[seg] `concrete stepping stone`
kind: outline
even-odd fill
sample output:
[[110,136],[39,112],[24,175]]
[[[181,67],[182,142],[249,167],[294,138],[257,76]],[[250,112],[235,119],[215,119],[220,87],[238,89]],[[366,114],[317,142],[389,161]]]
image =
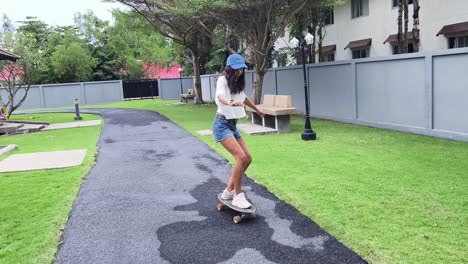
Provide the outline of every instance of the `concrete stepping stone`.
[[6,153],[16,149],[17,147],[17,145],[11,144],[13,145],[4,146],[0,146],[0,156],[6,154]]
[[93,120],[89,121],[84,121],[72,122],[64,123],[52,124],[42,129],[42,131],[52,130],[63,129],[80,127],[95,126],[99,125],[101,124],[101,120]]
[[259,135],[272,134],[276,134],[279,132],[275,129],[271,128],[253,124],[238,124],[237,126],[239,130],[249,135]]
[[30,133],[39,131],[45,127],[46,127],[46,125],[40,124],[31,124],[25,123],[21,128],[17,129],[16,133]]
[[213,135],[213,132],[210,130],[199,130],[201,131],[196,131],[197,133],[203,136]]
[[43,152],[23,154],[18,154],[12,155],[0,162],[0,172],[8,172],[27,171],[49,169],[64,168],[69,167],[78,166],[82,164],[87,152],[86,148],[81,150],[60,151],[48,152]]
[[4,125],[0,126],[0,134],[10,134],[14,133],[19,129],[24,126],[24,124],[18,123],[1,123]]

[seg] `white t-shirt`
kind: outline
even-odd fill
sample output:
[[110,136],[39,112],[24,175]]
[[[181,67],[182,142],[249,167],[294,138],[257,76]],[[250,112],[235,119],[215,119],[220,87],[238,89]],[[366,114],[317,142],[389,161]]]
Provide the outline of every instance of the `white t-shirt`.
[[219,101],[218,96],[224,96],[227,100],[231,100],[243,102],[245,101],[246,97],[245,93],[243,91],[238,94],[231,94],[229,88],[227,81],[224,75],[218,78],[216,88],[216,92],[215,101],[218,107],[217,113],[224,115],[228,119],[237,119],[242,118],[246,116],[245,110],[243,106],[233,106],[225,105]]

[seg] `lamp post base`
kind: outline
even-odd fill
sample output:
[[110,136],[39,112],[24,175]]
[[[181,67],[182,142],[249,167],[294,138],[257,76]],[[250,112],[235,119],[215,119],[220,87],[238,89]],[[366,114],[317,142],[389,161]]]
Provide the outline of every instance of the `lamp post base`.
[[316,133],[312,130],[306,130],[302,133],[301,138],[302,136],[302,140],[308,141],[309,140],[316,140]]

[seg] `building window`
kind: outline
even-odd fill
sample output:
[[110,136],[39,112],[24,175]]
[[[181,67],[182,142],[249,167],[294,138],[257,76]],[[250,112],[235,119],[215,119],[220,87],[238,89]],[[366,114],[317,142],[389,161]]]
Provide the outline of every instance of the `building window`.
[[333,53],[322,54],[320,58],[319,57],[319,62],[331,62],[335,61],[335,52],[331,52]]
[[[392,0],[392,7],[396,7],[400,4],[398,3],[402,0]],[[413,0],[408,0],[408,4],[413,4]]]
[[352,0],[351,3],[352,7],[351,5],[352,18],[355,18],[363,16],[368,16],[369,14],[369,0]]
[[[398,44],[394,44],[393,46],[392,44],[393,55],[401,54],[402,52],[399,51],[399,49]],[[407,47],[408,53],[414,53],[415,51],[414,47],[414,43],[410,42]]]
[[459,48],[463,48],[468,47],[468,34],[467,36],[463,36],[451,37],[448,38],[449,42],[449,49]]
[[324,25],[330,25],[334,24],[334,10],[335,9],[331,8],[324,11]]
[[369,49],[355,49],[357,50],[352,50],[352,55],[353,59],[357,59],[370,57],[369,56],[370,54]]

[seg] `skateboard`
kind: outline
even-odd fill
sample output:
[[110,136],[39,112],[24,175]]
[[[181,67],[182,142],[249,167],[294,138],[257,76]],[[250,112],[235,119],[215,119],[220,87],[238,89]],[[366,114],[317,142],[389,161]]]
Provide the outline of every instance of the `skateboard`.
[[240,223],[242,220],[247,219],[255,219],[256,217],[256,209],[252,207],[245,209],[240,208],[235,206],[232,204],[232,200],[225,200],[221,198],[222,193],[218,194],[218,199],[219,201],[217,207],[218,211],[222,211],[224,210],[226,206],[239,213],[241,214],[233,217],[233,222],[236,224]]

